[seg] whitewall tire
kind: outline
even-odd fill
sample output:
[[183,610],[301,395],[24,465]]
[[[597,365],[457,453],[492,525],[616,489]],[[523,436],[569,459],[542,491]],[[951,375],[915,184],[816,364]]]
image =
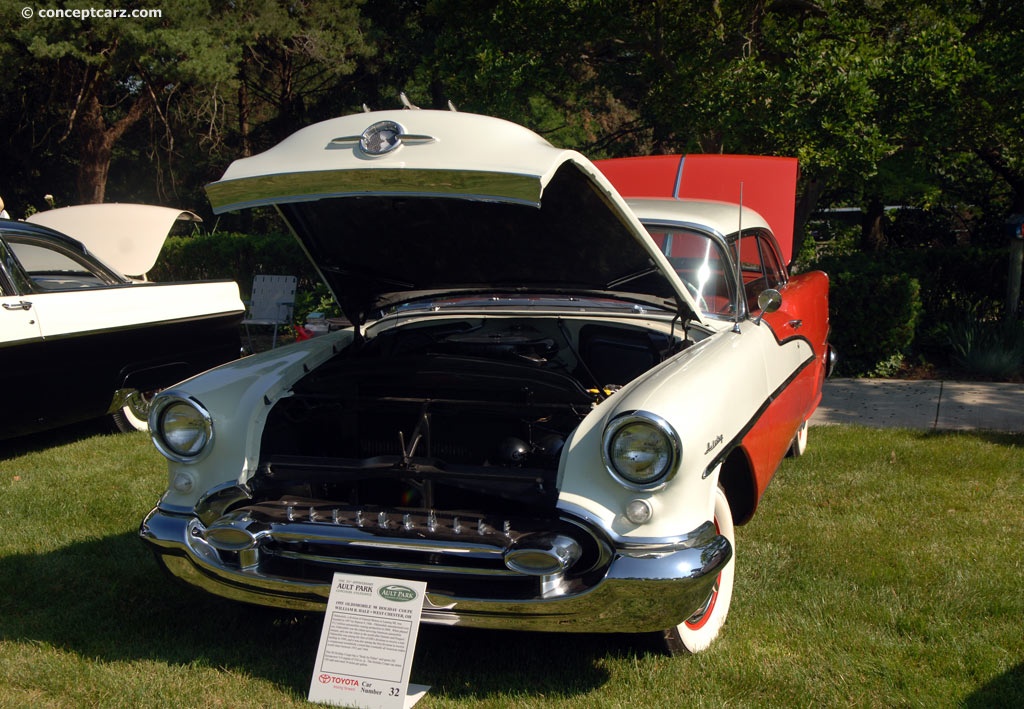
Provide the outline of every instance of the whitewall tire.
[[791,444],[788,455],[795,458],[802,456],[807,449],[808,441],[808,422],[805,420],[798,430]]
[[716,492],[714,507],[714,520],[719,534],[727,538],[733,549],[732,558],[718,576],[713,590],[700,609],[684,622],[663,632],[664,645],[670,654],[690,654],[705,650],[718,635],[728,615],[734,585],[735,563],[735,537],[732,513],[723,489],[719,486]]

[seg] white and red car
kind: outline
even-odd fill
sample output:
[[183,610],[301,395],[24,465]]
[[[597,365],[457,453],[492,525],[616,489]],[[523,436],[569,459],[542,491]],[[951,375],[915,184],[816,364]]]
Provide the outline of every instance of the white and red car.
[[150,205],[105,204],[64,208],[35,215],[27,222],[0,219],[0,379],[6,402],[0,409],[0,440],[108,415],[125,431],[145,427],[151,393],[239,356],[239,326],[245,310],[233,281],[193,283],[145,283],[128,276],[142,276],[152,266],[172,225],[182,217],[199,219],[188,212]]
[[783,456],[801,452],[829,368],[827,278],[823,273],[788,274],[797,164],[789,159],[667,156],[593,163],[576,152],[558,149],[526,128],[481,115],[413,110],[358,114],[309,126],[263,154],[237,161],[207,191],[217,213],[274,204],[310,255],[353,327],[218,367],[157,396],[149,421],[156,445],[169,460],[169,488],[139,529],[169,571],[196,586],[236,600],[300,609],[324,609],[334,571],[426,581],[423,622],[542,631],[658,633],[671,651],[701,651],[717,634],[729,610],[734,571],[734,526],[748,522]]

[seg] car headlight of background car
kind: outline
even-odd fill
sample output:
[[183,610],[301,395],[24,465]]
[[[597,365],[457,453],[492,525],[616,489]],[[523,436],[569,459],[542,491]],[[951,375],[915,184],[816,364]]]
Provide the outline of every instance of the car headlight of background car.
[[171,394],[166,394],[157,398],[150,413],[149,424],[154,444],[163,455],[171,460],[184,463],[190,463],[201,459],[210,448],[214,434],[212,418],[207,410],[197,402],[189,398]]
[[606,467],[613,477],[629,489],[645,490],[657,487],[670,480],[677,470],[682,450],[678,435],[669,423],[657,415],[644,411],[625,412],[611,420],[605,431],[602,451]]

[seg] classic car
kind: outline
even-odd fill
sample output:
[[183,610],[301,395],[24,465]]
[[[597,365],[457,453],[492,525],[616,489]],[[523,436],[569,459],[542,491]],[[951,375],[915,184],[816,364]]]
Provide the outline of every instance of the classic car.
[[[796,164],[792,159],[723,158],[720,176],[702,158],[660,157],[593,163],[577,152],[558,149],[530,130],[503,120],[465,113],[411,110],[358,114],[308,126],[262,154],[237,160],[206,190],[216,213],[273,204],[310,255],[352,326],[223,366],[157,395],[150,416],[151,436],[169,463],[168,489],[140,526],[140,534],[170,573],[201,589],[240,601],[311,611],[324,610],[334,572],[426,581],[422,622],[505,629],[656,634],[674,652],[702,650],[718,633],[728,612],[734,579],[734,526],[748,521],[786,452],[801,453],[829,366],[827,277],[819,271],[791,276],[770,224],[752,205],[776,214],[782,229],[792,229]],[[712,199],[683,199],[682,185],[698,196],[733,195],[733,205]]]
[[[130,280],[120,269],[95,255],[79,241],[40,224],[0,219],[0,357],[6,404],[0,411],[0,440],[109,415],[121,430],[145,429],[151,394],[195,374],[240,356],[240,323],[245,312],[235,283],[227,280],[198,283],[141,283]],[[160,244],[181,211],[152,206],[159,214]],[[144,221],[127,225],[139,239],[147,238]],[[79,228],[84,224],[82,212],[78,212]]]

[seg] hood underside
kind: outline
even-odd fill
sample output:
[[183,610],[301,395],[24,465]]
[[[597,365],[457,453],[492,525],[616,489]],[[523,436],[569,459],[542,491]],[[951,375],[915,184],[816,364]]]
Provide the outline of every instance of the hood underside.
[[586,218],[607,212],[598,194],[586,184],[580,172],[569,165],[548,184],[541,207],[487,201],[412,197],[365,196],[281,205],[281,210],[341,299],[344,309],[362,313],[421,292],[459,292],[616,293],[645,300],[655,299],[676,310],[674,290],[643,249],[630,246],[631,237],[620,220]]
[[[350,319],[359,324],[376,308],[429,293],[488,293],[600,294],[636,299],[696,318],[696,308],[672,269],[624,201],[591,163],[575,152],[559,150],[526,129],[501,120],[468,114],[432,111],[399,111],[349,116],[308,127],[266,153],[233,163],[222,180],[206,188],[216,212],[275,204],[314,261]],[[366,131],[383,124],[398,135],[393,147],[376,154],[366,149]]]

